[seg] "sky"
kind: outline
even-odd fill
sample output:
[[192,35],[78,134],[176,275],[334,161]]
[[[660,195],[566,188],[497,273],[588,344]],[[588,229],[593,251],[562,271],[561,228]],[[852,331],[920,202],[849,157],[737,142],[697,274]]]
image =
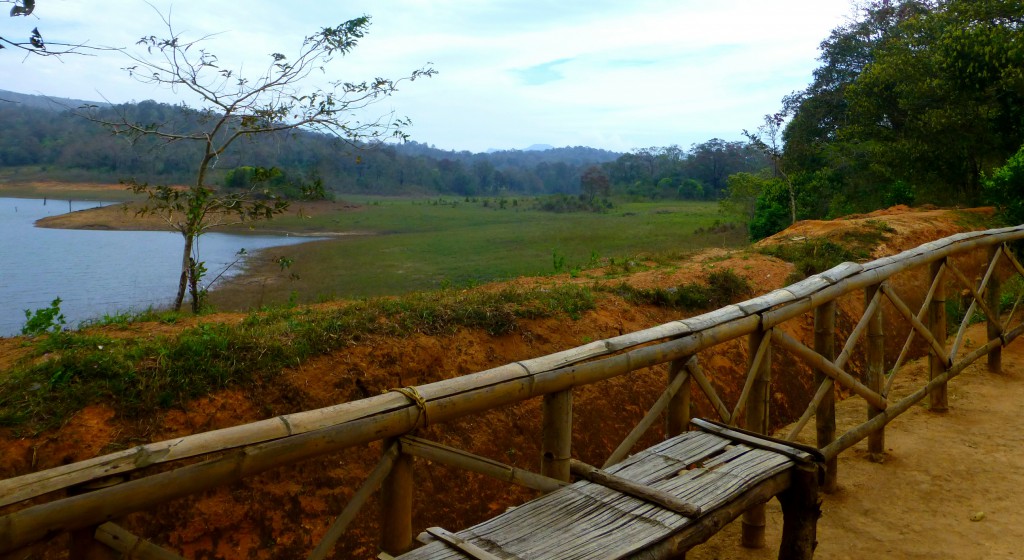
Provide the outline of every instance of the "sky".
[[[851,0],[500,0],[293,0],[289,1],[163,0],[39,0],[31,17],[0,18],[0,36],[21,38],[37,26],[46,41],[124,47],[139,53],[135,43],[141,36],[166,36],[165,16],[186,40],[206,37],[205,49],[218,55],[221,66],[243,74],[265,68],[272,53],[295,54],[304,36],[361,15],[371,16],[370,30],[353,51],[304,83],[312,89],[333,80],[361,81],[377,77],[400,78],[428,65],[438,72],[432,78],[403,83],[396,94],[370,107],[364,118],[392,114],[411,119],[410,138],[439,148],[479,152],[491,149],[522,149],[531,145],[588,146],[622,152],[641,147],[678,145],[684,148],[714,138],[739,141],[743,129],[756,129],[766,114],[778,111],[782,97],[811,83],[822,39],[853,15]],[[8,48],[0,52],[0,90],[119,103],[149,99],[195,105],[184,93],[136,83],[123,69],[130,61],[120,52],[96,52],[94,56],[28,57]]]

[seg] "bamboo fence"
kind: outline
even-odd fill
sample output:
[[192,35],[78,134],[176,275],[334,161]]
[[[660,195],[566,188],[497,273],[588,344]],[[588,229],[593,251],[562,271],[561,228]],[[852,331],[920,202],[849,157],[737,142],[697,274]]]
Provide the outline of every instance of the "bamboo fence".
[[[697,316],[461,377],[398,390],[370,398],[150,444],[64,466],[0,481],[0,506],[15,510],[0,517],[0,554],[10,553],[66,531],[73,535],[72,558],[94,557],[96,548],[131,552],[137,559],[178,557],[112,523],[122,517],[272,469],[380,440],[386,451],[378,465],[340,514],[309,558],[326,558],[364,502],[381,487],[381,549],[394,555],[412,547],[413,456],[451,465],[545,492],[562,487],[572,475],[600,476],[601,471],[574,461],[571,450],[573,389],[661,364],[670,365],[666,390],[605,463],[605,468],[626,458],[651,426],[664,417],[666,436],[678,435],[689,423],[692,395],[702,393],[722,422],[764,434],[768,429],[768,403],[773,375],[772,356],[775,349],[788,352],[814,369],[816,392],[786,439],[795,440],[814,417],[816,446],[827,461],[822,490],[836,488],[836,455],[867,437],[870,454],[882,454],[885,424],[927,397],[932,408],[946,408],[945,384],[984,355],[992,372],[1000,369],[1000,349],[1024,333],[1024,321],[1014,321],[1020,298],[1005,317],[1000,315],[999,263],[1024,278],[1024,268],[1005,244],[1024,238],[1024,225],[956,235],[865,264],[847,263],[768,294]],[[543,431],[538,474],[412,436],[417,427],[442,423],[534,398],[543,399]],[[700,365],[699,352],[743,336],[748,344],[747,372],[738,401],[727,404]],[[889,392],[917,337],[929,351],[929,380],[910,395],[894,401]],[[920,310],[914,312],[892,286],[892,276],[926,268],[932,280]],[[837,387],[866,401],[866,421],[842,434],[836,434],[834,399]],[[837,297],[863,292],[864,312],[837,354],[835,321]],[[910,332],[890,371],[885,368],[882,302],[896,313],[885,321],[904,321]],[[973,301],[948,349],[945,303],[949,283],[956,283]],[[764,545],[764,512],[753,503],[744,505],[743,542],[751,547]],[[965,330],[976,308],[986,313],[987,341],[967,354],[962,351]],[[989,263],[980,281],[971,282],[952,259],[983,250]],[[813,312],[814,336],[811,347],[775,327]],[[856,346],[863,346],[867,364],[862,379],[847,369]],[[154,473],[153,466],[193,459],[186,465]]]

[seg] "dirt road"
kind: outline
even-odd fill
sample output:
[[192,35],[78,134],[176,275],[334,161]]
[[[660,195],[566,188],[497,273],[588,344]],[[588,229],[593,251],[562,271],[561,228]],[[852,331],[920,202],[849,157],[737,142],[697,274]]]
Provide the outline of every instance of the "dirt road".
[[[1024,558],[1024,427],[1024,341],[1019,340],[1003,351],[1003,374],[989,374],[983,358],[950,383],[948,413],[933,413],[923,403],[892,422],[886,430],[886,460],[880,464],[867,461],[865,441],[840,456],[838,478],[840,487],[837,493],[823,496],[816,560],[875,558],[980,560],[985,559]],[[781,509],[775,500],[769,503],[768,548],[750,551],[739,546],[739,521],[732,524],[710,542],[686,555],[689,560],[758,560],[776,558],[781,528]],[[894,391],[904,395],[919,387],[927,375],[926,361],[919,361],[902,373]],[[864,419],[863,400],[848,399],[838,404],[837,415],[840,431]],[[974,341],[984,340],[983,326],[975,325],[967,337]],[[813,426],[803,432],[813,435]]]

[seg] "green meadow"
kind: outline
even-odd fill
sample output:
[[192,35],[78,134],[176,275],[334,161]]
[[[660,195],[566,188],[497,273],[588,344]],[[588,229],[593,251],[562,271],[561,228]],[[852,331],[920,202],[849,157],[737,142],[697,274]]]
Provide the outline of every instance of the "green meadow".
[[[486,199],[438,198],[425,199],[360,197],[344,196],[344,200],[361,207],[318,216],[282,216],[265,225],[266,229],[326,233],[361,233],[268,251],[250,261],[248,275],[214,290],[212,304],[222,308],[246,308],[288,302],[310,302],[328,299],[392,295],[451,286],[460,287],[523,276],[574,273],[585,268],[604,265],[634,266],[638,260],[671,257],[707,247],[738,246],[747,243],[744,230],[718,226],[723,219],[717,203],[682,201],[619,203],[604,213],[556,213],[534,210],[530,198]],[[284,270],[278,263],[282,256],[292,264]]]

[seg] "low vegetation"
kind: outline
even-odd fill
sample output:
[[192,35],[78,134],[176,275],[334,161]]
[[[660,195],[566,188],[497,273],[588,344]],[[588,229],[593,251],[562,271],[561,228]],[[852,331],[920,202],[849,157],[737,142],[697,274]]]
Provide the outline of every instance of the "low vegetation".
[[251,312],[239,325],[201,320],[194,326],[183,329],[180,333],[156,338],[120,337],[100,330],[54,331],[27,340],[32,351],[0,379],[0,426],[16,426],[24,430],[38,430],[59,425],[74,412],[91,403],[104,402],[129,417],[177,405],[221,388],[264,382],[311,357],[327,353],[371,336],[403,337],[413,334],[452,335],[462,328],[480,329],[496,336],[516,331],[521,320],[557,316],[577,318],[595,306],[594,296],[588,288],[569,285],[549,289],[451,290],[412,294],[404,297],[361,300],[336,309],[308,308],[284,308]]
[[662,307],[695,311],[716,309],[745,299],[753,295],[754,290],[747,280],[730,269],[709,272],[706,283],[693,282],[669,288],[637,288],[624,283],[606,289],[633,303]]

